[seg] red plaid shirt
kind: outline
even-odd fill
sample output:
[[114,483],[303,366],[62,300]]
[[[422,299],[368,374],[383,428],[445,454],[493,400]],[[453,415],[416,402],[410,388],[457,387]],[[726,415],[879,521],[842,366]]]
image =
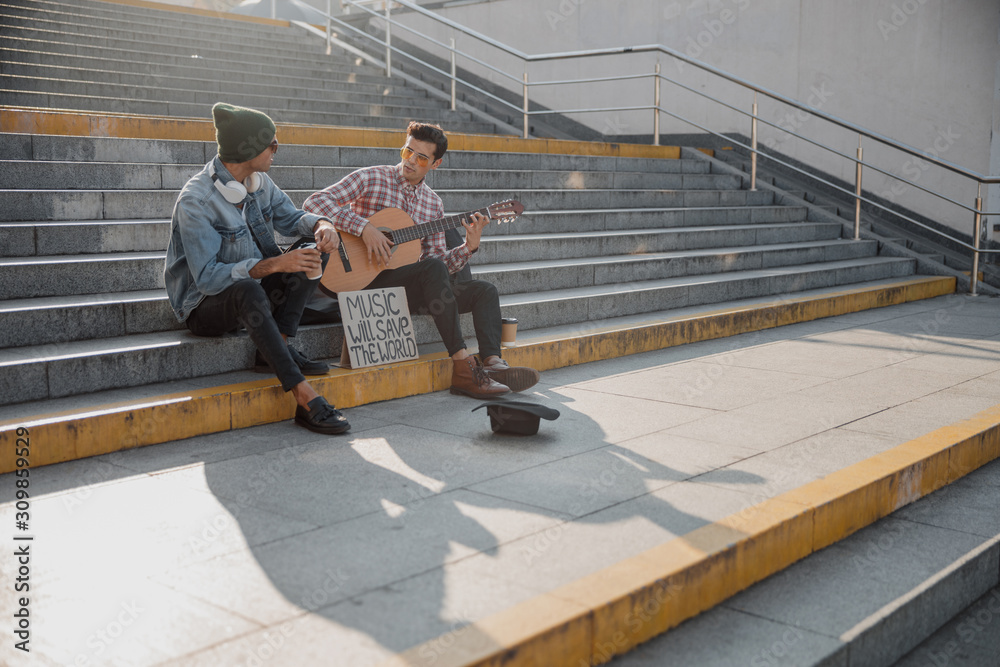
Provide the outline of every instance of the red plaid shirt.
[[[440,198],[424,181],[414,187],[403,177],[398,164],[391,166],[374,166],[356,170],[336,183],[310,196],[303,205],[303,209],[329,218],[337,229],[356,236],[360,236],[368,218],[383,209],[393,207],[404,210],[417,225],[444,217],[444,207]],[[443,260],[450,272],[455,273],[465,266],[471,254],[465,244],[449,250],[446,245],[444,232],[438,232],[421,239],[421,259],[432,257]]]

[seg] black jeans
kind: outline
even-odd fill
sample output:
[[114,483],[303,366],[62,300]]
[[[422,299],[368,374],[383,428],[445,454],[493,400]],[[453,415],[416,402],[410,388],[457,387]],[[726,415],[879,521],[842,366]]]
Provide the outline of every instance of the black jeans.
[[475,280],[460,282],[452,282],[445,264],[439,259],[426,259],[400,268],[384,271],[366,288],[370,289],[401,286],[405,288],[409,308],[412,313],[430,315],[433,319],[450,356],[467,347],[461,332],[459,313],[472,313],[480,357],[500,356],[501,317],[498,291],[494,285],[485,281]]
[[235,331],[241,325],[246,328],[251,339],[275,372],[284,390],[288,391],[306,379],[290,354],[281,334],[294,338],[306,303],[319,281],[306,279],[304,272],[270,274],[257,283],[254,279],[241,280],[219,294],[208,296],[193,310],[186,322],[189,330],[198,336],[216,336]]

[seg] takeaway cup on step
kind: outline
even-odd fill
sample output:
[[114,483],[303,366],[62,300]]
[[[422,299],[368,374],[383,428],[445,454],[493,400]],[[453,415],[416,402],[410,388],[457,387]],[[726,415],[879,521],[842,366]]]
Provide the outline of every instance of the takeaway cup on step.
[[516,333],[518,321],[516,318],[509,317],[507,318],[502,318],[501,337],[501,343],[503,346],[510,347],[516,346]]

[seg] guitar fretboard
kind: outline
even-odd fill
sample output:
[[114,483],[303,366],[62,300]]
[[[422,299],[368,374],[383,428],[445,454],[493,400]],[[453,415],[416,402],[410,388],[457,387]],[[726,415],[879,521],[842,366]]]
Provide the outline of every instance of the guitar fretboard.
[[488,207],[464,213],[445,217],[422,224],[418,224],[391,231],[392,243],[399,244],[422,238],[433,234],[462,226],[462,220],[468,218],[475,213],[480,213],[488,218],[491,216]]

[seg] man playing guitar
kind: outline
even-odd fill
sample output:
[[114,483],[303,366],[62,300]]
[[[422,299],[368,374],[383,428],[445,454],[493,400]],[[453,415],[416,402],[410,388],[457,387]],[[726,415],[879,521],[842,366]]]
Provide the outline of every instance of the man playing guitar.
[[[461,221],[466,231],[465,243],[448,249],[443,231],[422,238],[419,262],[383,270],[365,288],[404,287],[411,310],[416,313],[431,315],[453,361],[451,392],[479,398],[490,398],[513,391],[521,391],[534,385],[540,377],[536,370],[524,367],[510,367],[501,357],[500,337],[501,319],[498,291],[493,284],[480,280],[454,281],[451,276],[460,271],[478,249],[482,231],[489,219],[477,211]],[[303,205],[304,210],[329,218],[339,231],[359,237],[367,248],[367,261],[380,267],[388,265],[392,254],[392,241],[367,219],[387,208],[401,208],[417,225],[443,218],[444,209],[441,199],[424,181],[426,174],[440,166],[448,144],[446,135],[439,126],[411,121],[399,164],[363,168],[353,172],[334,184],[310,196]],[[460,329],[459,314],[471,312],[479,348],[479,359],[469,355]],[[329,261],[338,261],[335,254]]]

